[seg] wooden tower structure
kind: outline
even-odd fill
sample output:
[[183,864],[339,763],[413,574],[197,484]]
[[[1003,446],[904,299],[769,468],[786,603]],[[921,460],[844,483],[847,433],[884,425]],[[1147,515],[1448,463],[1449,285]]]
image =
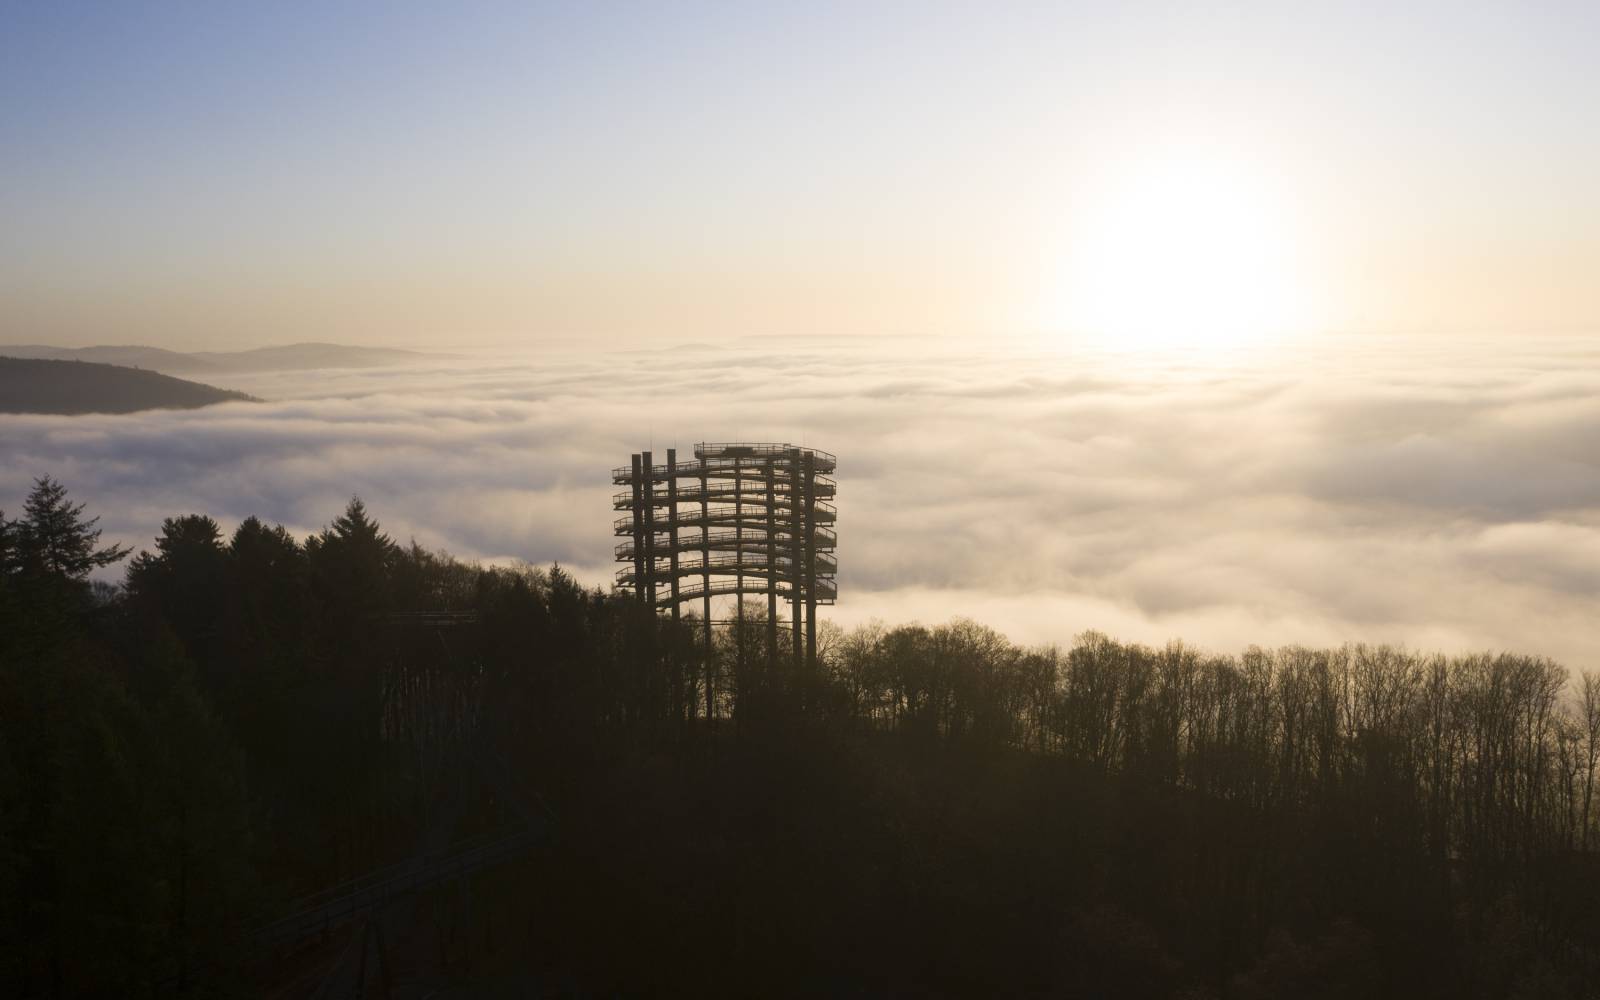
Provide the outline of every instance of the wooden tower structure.
[[734,596],[741,643],[745,596],[766,596],[769,666],[777,666],[779,600],[788,601],[795,670],[814,671],[816,659],[816,608],[836,600],[835,481],[836,458],[827,452],[780,443],[725,442],[696,444],[693,461],[679,462],[675,449],[667,449],[665,464],[656,464],[651,451],[634,454],[630,466],[613,469],[613,483],[626,488],[614,496],[614,510],[628,512],[614,523],[615,534],[626,539],[616,546],[618,584],[657,612],[679,617],[683,603],[701,601],[707,653],[712,641],[712,597]]

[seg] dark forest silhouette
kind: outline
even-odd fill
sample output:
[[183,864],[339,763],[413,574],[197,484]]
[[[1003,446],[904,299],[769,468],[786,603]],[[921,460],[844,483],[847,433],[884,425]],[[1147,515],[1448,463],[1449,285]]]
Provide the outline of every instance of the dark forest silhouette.
[[136,368],[79,361],[22,359],[0,355],[0,412],[72,414],[95,413],[128,413],[152,409],[193,409],[225,402],[259,402],[247,394]]
[[458,838],[496,828],[518,810],[513,795],[463,778],[492,756],[556,818],[537,848],[471,883],[469,909],[441,890],[424,901],[450,971],[464,981],[520,981],[557,994],[1052,994],[1075,997],[1581,997],[1600,981],[1600,677],[1514,653],[1447,657],[1382,646],[1258,649],[1221,657],[1174,642],[1158,650],[1084,632],[1068,650],[1020,648],[979,623],[824,630],[816,676],[766,667],[764,605],[749,603],[743,644],[725,627],[707,664],[693,625],[656,619],[628,596],[586,591],[560,570],[483,568],[389,539],[359,501],[303,542],[252,517],[228,537],[209,516],[172,517],[115,588],[90,577],[129,553],[101,545],[94,519],[47,478],[0,530],[0,992],[10,995],[253,994],[267,982],[250,933],[304,895],[404,858],[448,810]]

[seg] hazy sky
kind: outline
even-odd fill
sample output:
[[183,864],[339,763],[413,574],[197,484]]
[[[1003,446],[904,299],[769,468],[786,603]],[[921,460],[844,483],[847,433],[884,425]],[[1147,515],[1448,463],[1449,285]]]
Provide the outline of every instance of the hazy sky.
[[1227,325],[1529,332],[1600,327],[1600,3],[1004,4],[219,3],[86,4],[61,2],[0,5],[0,341],[222,348],[309,339],[378,343],[505,342],[551,337],[683,339],[741,333],[977,333],[1083,329],[1129,314],[1156,326],[1189,314]]

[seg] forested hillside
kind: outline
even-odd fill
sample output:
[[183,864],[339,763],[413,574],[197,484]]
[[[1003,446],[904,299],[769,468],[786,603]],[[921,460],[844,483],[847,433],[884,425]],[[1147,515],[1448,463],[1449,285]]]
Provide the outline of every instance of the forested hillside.
[[188,409],[229,401],[251,401],[250,395],[135,368],[88,362],[0,357],[0,412],[67,414],[96,413],[122,413],[161,408]]
[[[515,810],[511,791],[465,778],[493,758],[554,817],[547,837],[522,859],[417,904],[449,981],[545,994],[1049,994],[1080,997],[1587,997],[1600,979],[1600,677],[1513,652],[1453,657],[1365,645],[1210,653],[1175,642],[1157,650],[1085,631],[1067,648],[1023,649],[974,621],[825,631],[816,675],[767,666],[762,606],[750,604],[744,639],[721,628],[708,663],[694,622],[659,621],[626,596],[585,591],[557,568],[483,568],[390,540],[359,500],[305,540],[252,518],[228,533],[202,513],[169,518],[147,552],[102,547],[90,512],[46,478],[0,526],[0,986],[5,995],[256,995],[280,990],[289,966],[321,962],[314,947],[263,965],[249,935],[298,897],[409,856],[443,817],[462,835],[493,829]],[[120,587],[91,574],[125,564]]]

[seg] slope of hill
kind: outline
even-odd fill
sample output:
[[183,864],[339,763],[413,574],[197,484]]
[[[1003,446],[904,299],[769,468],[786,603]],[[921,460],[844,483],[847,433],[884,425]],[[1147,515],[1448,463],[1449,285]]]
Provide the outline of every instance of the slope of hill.
[[27,359],[0,356],[0,412],[64,414],[101,413],[124,413],[157,408],[195,408],[228,401],[255,401],[252,396],[137,368],[71,360]]
[[70,348],[35,345],[0,346],[0,355],[26,359],[70,360],[128,366],[170,373],[198,374],[391,366],[438,356],[404,350],[308,342],[288,345],[230,352],[179,352],[137,345],[110,345]]

